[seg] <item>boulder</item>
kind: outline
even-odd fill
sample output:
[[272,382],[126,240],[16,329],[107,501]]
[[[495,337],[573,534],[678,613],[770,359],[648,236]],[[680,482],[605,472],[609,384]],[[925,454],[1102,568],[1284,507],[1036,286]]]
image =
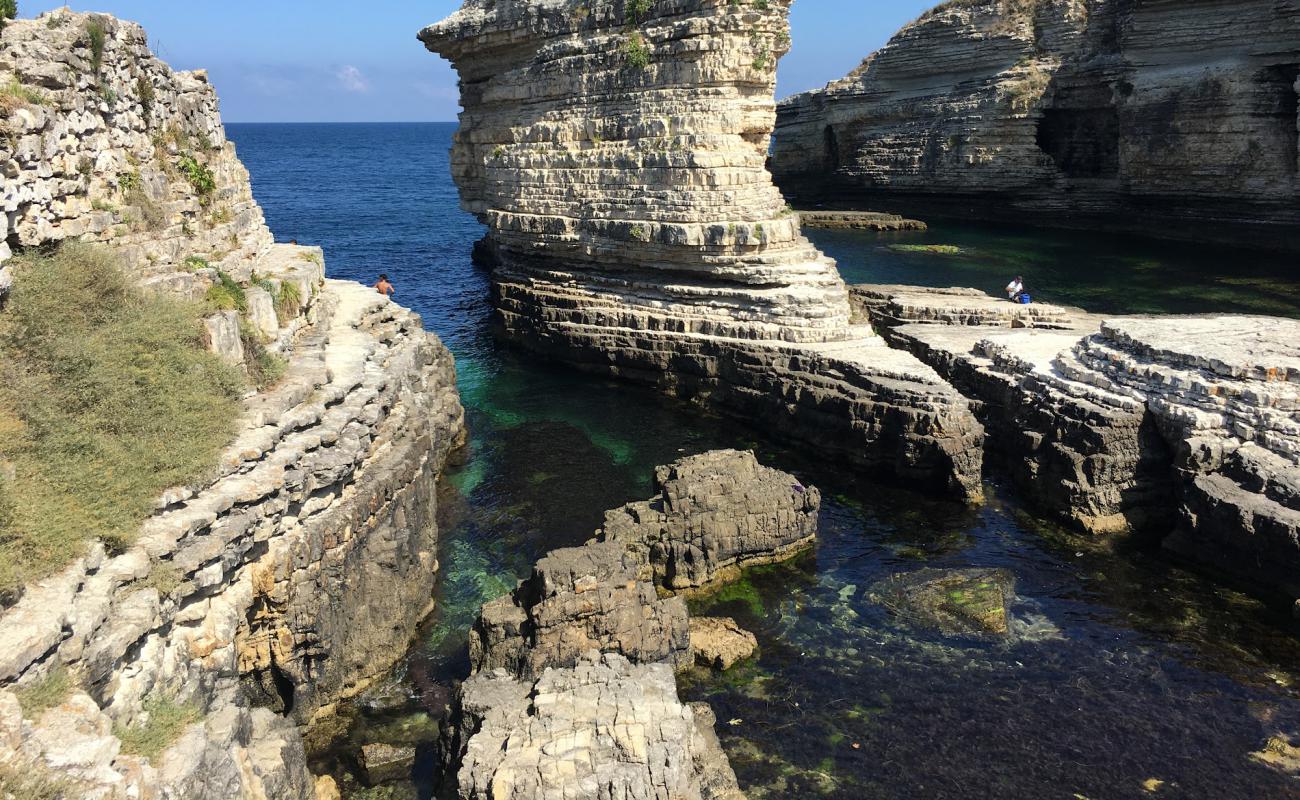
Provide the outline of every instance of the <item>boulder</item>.
[[739,661],[752,656],[757,647],[756,636],[742,628],[732,618],[691,617],[689,625],[690,641],[696,663],[703,666],[725,671]]

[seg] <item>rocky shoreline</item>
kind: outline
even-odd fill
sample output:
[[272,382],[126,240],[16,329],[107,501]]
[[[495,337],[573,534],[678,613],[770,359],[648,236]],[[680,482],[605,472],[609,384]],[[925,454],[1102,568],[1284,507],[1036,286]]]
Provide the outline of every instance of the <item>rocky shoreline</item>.
[[752,453],[717,451],[683,459],[656,472],[656,498],[610,511],[596,537],[583,546],[552,551],[538,561],[532,574],[510,594],[485,604],[470,636],[472,674],[459,689],[441,739],[443,776],[464,800],[562,796],[744,800],[713,729],[714,717],[706,704],[681,704],[673,673],[694,663],[698,644],[706,664],[724,668],[753,651],[754,639],[729,620],[690,620],[684,600],[673,590],[696,590],[735,579],[741,566],[787,559],[813,544],[821,495],[789,474],[759,465]]
[[[217,284],[239,287],[239,308],[212,312],[205,320],[207,346],[233,364],[248,364],[262,348],[285,360],[284,374],[271,388],[246,396],[236,437],[204,480],[167,491],[124,552],[108,552],[101,543],[56,575],[29,585],[0,617],[0,779],[23,781],[23,791],[73,792],[84,798],[316,798],[317,784],[307,768],[300,726],[330,712],[334,703],[357,693],[401,656],[431,600],[437,571],[436,482],[451,453],[466,441],[452,355],[412,312],[355,283],[327,280],[320,249],[273,243],[243,168],[223,132],[215,94],[202,73],[174,73],[148,51],[143,29],[110,17],[59,10],[33,20],[10,21],[0,35],[0,77],[21,84],[31,99],[4,120],[12,136],[0,139],[9,241],[28,249],[71,240],[94,242],[118,255],[129,278],[150,290],[199,301]],[[49,704],[25,707],[20,700],[36,691],[51,695]],[[125,747],[125,738],[148,736],[149,751]]]
[[990,460],[1006,471],[1034,506],[1093,533],[1138,532],[1159,536],[1168,551],[1269,593],[1299,599],[1300,447],[1300,323],[1279,318],[1238,316],[1103,317],[1043,303],[1020,307],[971,290],[889,286],[853,286],[854,302],[890,342],[929,363],[969,397],[989,432]]

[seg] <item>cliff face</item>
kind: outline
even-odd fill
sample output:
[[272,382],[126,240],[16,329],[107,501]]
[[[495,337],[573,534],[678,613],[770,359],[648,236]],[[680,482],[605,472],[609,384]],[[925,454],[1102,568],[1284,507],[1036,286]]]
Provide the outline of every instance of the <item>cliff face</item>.
[[186,257],[197,256],[237,277],[245,278],[274,241],[252,196],[247,173],[224,134],[215,93],[204,72],[174,72],[148,50],[146,33],[140,26],[107,16],[52,12],[39,19],[11,21],[0,36],[0,82],[23,89],[21,96],[5,92],[0,157],[4,167],[0,182],[7,219],[6,242],[0,246],[0,270],[11,248],[77,239],[110,245],[142,280],[176,290],[191,290],[195,282],[182,267]]
[[1174,0],[971,0],[945,4],[908,26],[846,78],[781,103],[771,167],[783,189],[805,200],[902,203],[983,216],[1052,220],[1093,219],[1115,226],[1197,238],[1238,236],[1246,225],[1257,241],[1294,246],[1300,226],[1299,146],[1300,4],[1292,0],[1216,0],[1191,4]]
[[832,263],[808,243],[764,168],[774,116],[775,63],[788,48],[787,1],[693,0],[591,4],[573,0],[468,0],[460,11],[419,34],[428,48],[449,58],[460,72],[463,112],[451,160],[464,205],[490,227],[482,254],[493,263],[494,302],[503,331],[520,344],[584,368],[654,385],[667,392],[705,402],[881,472],[917,478],[967,496],[978,496],[978,442],[982,434],[960,397],[935,374],[905,354],[890,353],[867,329],[850,325],[846,291]]
[[[435,482],[450,452],[465,440],[452,356],[415,314],[359,284],[326,280],[319,249],[273,244],[242,168],[222,131],[213,92],[199,74],[174,74],[147,52],[142,29],[104,16],[54,12],[37,20],[10,22],[0,39],[0,79],[22,88],[21,104],[4,121],[11,134],[5,185],[11,245],[47,245],[73,238],[101,243],[121,255],[132,278],[157,290],[199,298],[220,278],[245,283],[246,310],[217,312],[206,320],[211,348],[238,363],[249,341],[281,353],[288,366],[275,387],[247,396],[236,437],[204,480],[167,491],[126,551],[110,553],[99,545],[55,576],[28,586],[15,604],[0,611],[0,795],[14,775],[58,777],[79,798],[309,798],[315,796],[298,729],[387,669],[404,651],[431,599],[436,572]],[[68,685],[49,710],[21,706],[17,700],[39,687]],[[145,737],[160,743],[153,754],[124,749],[124,741]],[[295,304],[272,302],[289,282],[297,288]],[[156,221],[137,228],[123,219]]]

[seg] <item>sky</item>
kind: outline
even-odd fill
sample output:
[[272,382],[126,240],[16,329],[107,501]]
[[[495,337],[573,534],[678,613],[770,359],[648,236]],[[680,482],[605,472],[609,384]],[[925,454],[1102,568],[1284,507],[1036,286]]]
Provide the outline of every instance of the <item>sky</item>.
[[[98,11],[141,23],[149,33],[152,50],[176,69],[206,68],[220,96],[226,122],[280,122],[453,121],[459,110],[455,73],[444,60],[426,51],[414,37],[419,29],[448,15],[460,5],[460,0],[272,0],[227,0],[217,3],[188,0],[75,0],[67,4],[77,11]],[[847,73],[907,22],[914,19],[938,0],[796,0],[792,11],[793,49],[778,67],[778,98],[820,86]],[[20,17],[30,17],[65,4],[56,0],[19,0]]]

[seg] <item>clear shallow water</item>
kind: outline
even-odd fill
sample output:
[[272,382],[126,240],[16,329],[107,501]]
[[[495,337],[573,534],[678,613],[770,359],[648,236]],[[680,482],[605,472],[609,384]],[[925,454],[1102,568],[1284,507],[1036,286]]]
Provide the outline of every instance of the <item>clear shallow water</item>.
[[[1300,730],[1300,650],[1285,618],[1138,550],[1122,551],[1043,525],[1018,511],[1011,495],[991,485],[994,503],[975,511],[852,480],[808,454],[771,448],[750,431],[641,391],[554,368],[496,344],[490,335],[486,274],[469,264],[469,248],[482,229],[459,209],[446,166],[452,125],[231,125],[230,129],[276,237],[324,245],[330,275],[369,282],[382,270],[396,281],[399,300],[417,309],[457,355],[472,441],[467,462],[451,470],[441,489],[441,576],[436,609],[408,657],[390,679],[344,710],[336,728],[316,730],[313,767],[337,774],[350,796],[429,797],[437,714],[466,668],[464,635],[480,603],[508,590],[542,552],[587,539],[607,509],[650,494],[652,466],[715,446],[758,447],[762,459],[822,486],[826,496],[819,547],[793,564],[756,571],[698,609],[734,615],[760,638],[760,656],[725,675],[695,672],[684,681],[684,695],[713,703],[724,744],[750,797],[1083,797],[1300,798],[1296,783],[1249,759],[1278,730]],[[1016,636],[1006,643],[947,639],[900,625],[866,599],[865,588],[879,577],[924,566],[1005,566],[1017,575]],[[880,237],[812,234],[841,261],[850,281],[972,284],[936,258],[892,262],[879,254]],[[355,783],[355,750],[369,740],[418,744],[421,756],[413,783],[366,794]],[[1057,234],[1016,234],[1024,245],[1069,254]],[[987,241],[1006,234],[972,227],[969,235]],[[1083,257],[1070,269],[1088,275],[1096,261]],[[996,265],[980,268],[996,285],[1004,270]],[[1140,786],[1151,778],[1166,782],[1154,796]]]

